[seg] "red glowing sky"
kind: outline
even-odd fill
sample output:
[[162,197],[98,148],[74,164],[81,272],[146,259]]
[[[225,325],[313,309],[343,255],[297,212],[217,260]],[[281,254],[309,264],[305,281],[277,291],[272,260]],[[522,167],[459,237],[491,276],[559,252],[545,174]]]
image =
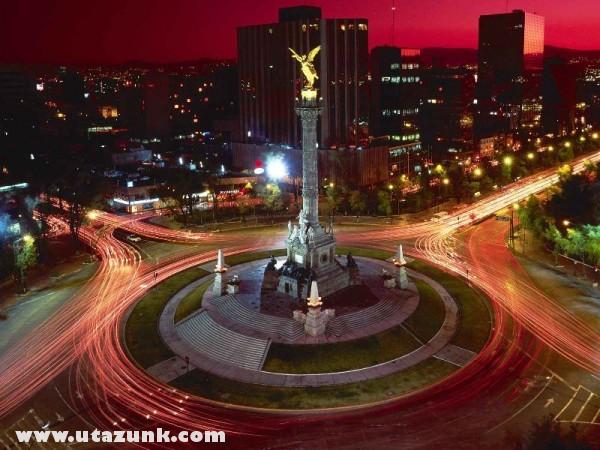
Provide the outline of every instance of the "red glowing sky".
[[[236,51],[235,26],[277,21],[277,8],[305,3],[322,7],[324,17],[367,17],[370,25],[369,37],[371,46],[391,43],[392,0],[311,0],[305,1],[273,0],[0,0],[0,61],[37,63],[41,62],[64,63],[106,62],[111,63],[134,60],[159,62],[189,60],[204,57],[220,58],[234,57]],[[477,47],[477,21],[479,15],[506,11],[506,0],[396,0],[396,29],[394,40],[396,45],[415,47]],[[509,8],[536,12],[546,18],[546,44],[577,49],[600,49],[600,0],[509,0]]]

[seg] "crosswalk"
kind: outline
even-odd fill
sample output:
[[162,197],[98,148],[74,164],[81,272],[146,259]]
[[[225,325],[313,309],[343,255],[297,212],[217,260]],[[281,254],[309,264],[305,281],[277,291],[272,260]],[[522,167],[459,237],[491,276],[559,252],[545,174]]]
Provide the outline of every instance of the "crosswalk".
[[599,395],[582,385],[576,387],[573,393],[570,397],[554,417],[554,421],[564,423],[568,423],[592,425],[600,425],[600,400]]

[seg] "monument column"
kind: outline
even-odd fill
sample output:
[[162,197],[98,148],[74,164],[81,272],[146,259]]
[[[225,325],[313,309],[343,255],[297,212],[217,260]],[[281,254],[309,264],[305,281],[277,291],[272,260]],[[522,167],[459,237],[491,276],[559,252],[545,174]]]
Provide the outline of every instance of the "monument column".
[[300,117],[302,126],[302,153],[303,175],[303,207],[304,219],[306,223],[314,226],[318,224],[318,188],[319,184],[318,175],[318,155],[317,126],[318,118],[323,109],[317,105],[316,89],[303,89],[300,104],[295,110]]

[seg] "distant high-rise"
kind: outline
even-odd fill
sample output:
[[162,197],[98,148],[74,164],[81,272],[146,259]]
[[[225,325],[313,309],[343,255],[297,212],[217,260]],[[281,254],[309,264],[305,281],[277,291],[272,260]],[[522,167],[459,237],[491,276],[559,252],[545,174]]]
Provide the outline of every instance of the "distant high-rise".
[[421,83],[420,50],[387,46],[373,48],[371,55],[371,107],[369,127],[370,134],[377,139],[383,139],[391,146],[390,155],[390,172],[408,173],[411,169],[408,165],[408,160],[418,165],[421,149],[420,132],[418,122],[419,108],[421,97]]
[[423,72],[423,99],[420,108],[420,124],[421,140],[424,148],[428,150],[434,162],[453,158],[457,153],[470,150],[473,142],[473,120],[472,107],[475,79],[474,70],[463,67],[435,67]]
[[521,10],[515,10],[510,13],[481,16],[479,20],[479,48],[478,81],[476,99],[478,106],[476,121],[476,133],[478,137],[484,137],[503,132],[515,131],[523,122],[534,123],[539,121],[539,113],[537,106],[540,99],[540,83],[543,64],[544,40],[544,18]]
[[542,115],[544,132],[562,135],[572,132],[575,128],[577,118],[577,88],[578,80],[583,74],[585,69],[585,65],[581,63],[571,63],[558,56],[547,59],[544,64],[543,87],[543,113]]
[[326,147],[351,144],[359,145],[362,139],[367,137],[368,113],[367,71],[368,61],[368,25],[366,19],[322,19],[320,8],[303,6],[280,9],[278,23],[250,26],[238,28],[238,60],[240,84],[240,126],[243,139],[247,142],[264,142],[297,146],[300,142],[300,125],[294,109],[301,81],[298,65],[290,56],[289,47],[302,54],[319,45],[321,50],[315,61],[319,76],[319,94],[322,98],[323,113],[319,125],[319,144]]

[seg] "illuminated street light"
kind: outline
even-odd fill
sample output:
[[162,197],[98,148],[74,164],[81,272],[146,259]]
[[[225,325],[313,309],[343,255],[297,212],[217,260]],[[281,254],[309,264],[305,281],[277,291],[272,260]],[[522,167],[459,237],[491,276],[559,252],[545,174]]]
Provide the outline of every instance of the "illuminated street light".
[[389,184],[388,187],[389,190],[393,190],[394,187],[393,184]]
[[582,142],[586,141],[586,140],[585,136],[581,135],[583,136],[580,136],[579,141]]
[[282,157],[274,157],[267,161],[266,170],[267,176],[271,179],[276,180],[280,180],[288,175],[288,171]]
[[597,139],[599,138],[599,133],[595,132],[592,135],[592,139],[596,140]]
[[482,174],[482,169],[478,167],[476,168],[475,168],[473,172],[476,177],[480,177]]
[[549,152],[553,152],[554,151],[554,147],[553,146],[549,146],[548,149]]
[[571,146],[571,142],[569,141],[567,141],[564,143],[565,147],[570,148]]
[[330,182],[329,185],[330,188],[334,188],[335,185],[334,182]]
[[447,178],[444,178],[442,181],[444,185],[448,185],[450,182],[451,181]]
[[535,154],[533,152],[529,152],[527,155],[527,157],[529,160],[533,160],[535,158]]
[[506,156],[503,160],[504,165],[509,166],[511,166],[513,161],[512,157],[510,156]]
[[570,225],[570,221],[565,219],[566,220],[562,220],[564,221],[562,222],[565,227],[568,227]]

